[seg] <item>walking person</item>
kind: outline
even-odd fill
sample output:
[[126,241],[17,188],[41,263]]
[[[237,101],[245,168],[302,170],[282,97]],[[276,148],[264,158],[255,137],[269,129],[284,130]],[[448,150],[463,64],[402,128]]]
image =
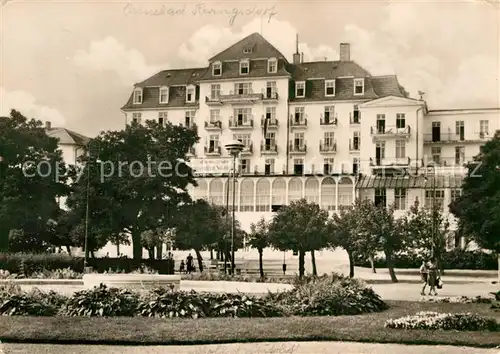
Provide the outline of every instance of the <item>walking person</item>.
[[436,287],[438,282],[439,275],[439,271],[437,267],[437,263],[435,259],[433,259],[430,263],[428,267],[428,284],[430,289],[429,290],[429,295],[437,295]]
[[193,258],[190,252],[189,255],[188,255],[186,264],[187,266],[187,272],[190,274],[193,270]]
[[427,285],[428,279],[428,268],[426,260],[424,258],[420,267],[420,275],[422,283],[421,295],[425,295],[425,290]]

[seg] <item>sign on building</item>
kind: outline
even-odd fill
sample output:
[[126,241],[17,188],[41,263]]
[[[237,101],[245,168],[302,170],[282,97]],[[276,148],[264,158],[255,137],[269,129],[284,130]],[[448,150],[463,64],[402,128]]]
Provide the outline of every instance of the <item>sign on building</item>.
[[232,167],[232,159],[230,158],[209,159],[203,158],[191,158],[189,164],[193,170],[195,176],[214,175],[220,175],[227,174],[231,171]]

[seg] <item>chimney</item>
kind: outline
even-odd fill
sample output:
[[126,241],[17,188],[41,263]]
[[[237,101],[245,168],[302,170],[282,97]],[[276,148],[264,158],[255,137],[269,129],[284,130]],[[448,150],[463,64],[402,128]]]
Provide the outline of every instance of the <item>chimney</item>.
[[51,129],[51,122],[50,121],[46,121],[45,124],[45,128],[47,129]]
[[304,61],[304,54],[302,51],[301,56],[301,63],[305,62]]
[[350,61],[350,44],[348,43],[340,43],[340,61]]
[[297,32],[296,39],[296,51],[293,55],[293,64],[300,64],[301,60],[301,57],[298,49],[299,41],[298,37],[298,33]]

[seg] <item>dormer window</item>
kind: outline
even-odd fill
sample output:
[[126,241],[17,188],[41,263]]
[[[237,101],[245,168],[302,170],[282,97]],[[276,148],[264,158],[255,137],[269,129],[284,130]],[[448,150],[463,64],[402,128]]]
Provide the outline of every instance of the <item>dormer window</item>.
[[240,62],[240,73],[241,75],[245,75],[249,73],[249,62],[248,60],[244,60]]
[[268,73],[276,73],[277,71],[277,59],[275,58],[271,58],[269,59],[268,60]]
[[325,96],[334,96],[335,94],[335,80],[326,80],[325,83]]
[[212,64],[212,72],[213,76],[221,76],[222,72],[222,63],[220,62],[216,62]]
[[305,97],[305,82],[303,81],[299,82],[296,82],[296,89],[295,96],[298,98]]
[[137,88],[134,90],[133,97],[133,104],[142,104],[143,98],[143,93],[142,88]]
[[252,52],[252,48],[248,47],[246,48],[244,48],[243,53],[247,54]]
[[160,88],[159,93],[159,102],[160,104],[164,104],[168,103],[169,94],[168,91],[168,87],[164,86]]
[[195,102],[195,90],[194,86],[187,86],[186,93],[186,102],[190,103]]
[[360,79],[354,79],[354,94],[357,95],[363,95],[364,93],[364,79],[362,78]]

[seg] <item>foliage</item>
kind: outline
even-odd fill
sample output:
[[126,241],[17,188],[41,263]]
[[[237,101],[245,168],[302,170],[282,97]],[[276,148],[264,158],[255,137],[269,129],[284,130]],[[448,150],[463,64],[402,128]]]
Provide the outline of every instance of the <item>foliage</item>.
[[292,202],[288,205],[282,207],[274,216],[269,226],[269,244],[275,248],[283,251],[288,250],[294,250],[299,252],[299,275],[301,278],[304,274],[304,265],[305,253],[312,251],[319,250],[328,246],[329,238],[329,232],[327,224],[328,218],[328,212],[322,209],[316,203],[309,203],[304,199]]
[[[66,183],[66,167],[62,159],[62,152],[58,148],[58,142],[56,138],[49,137],[44,130],[42,122],[34,119],[28,119],[19,112],[12,109],[9,117],[0,117],[0,187],[0,250],[41,252],[46,250],[52,243],[52,233],[50,232],[49,221],[57,216],[59,209],[57,198],[68,194],[68,189]],[[9,241],[10,230],[23,230],[13,232]]]
[[458,303],[465,304],[478,303],[482,303],[491,304],[492,303],[494,299],[492,298],[480,296],[472,297],[462,296],[458,296],[460,297],[432,297],[427,299],[427,302],[442,303]]
[[399,329],[447,330],[464,331],[482,331],[487,330],[492,331],[496,331],[500,330],[500,324],[494,319],[485,318],[475,314],[469,313],[448,313],[426,312],[420,312],[413,316],[407,316],[396,319],[389,320],[385,323],[385,327]]
[[96,316],[100,317],[119,316],[135,316],[139,302],[139,295],[126,289],[113,288],[109,288],[102,284],[92,289],[79,291],[74,294],[67,302],[62,310],[62,314],[68,316]]
[[259,256],[259,269],[261,278],[265,277],[264,276],[263,261],[263,251],[269,244],[269,223],[262,217],[256,224],[252,223],[250,226],[249,240],[248,242],[251,247],[257,249]]
[[292,290],[276,294],[269,294],[268,299],[288,309],[291,314],[301,316],[324,316],[351,315],[372,312],[378,312],[387,309],[387,306],[375,292],[361,281],[336,274],[327,276],[327,275],[305,279],[296,284]]
[[21,291],[20,288],[11,288],[9,289],[0,289],[0,315],[19,316],[53,316],[57,314],[66,301],[66,297],[56,292],[52,291],[46,293],[35,289],[30,292]]
[[152,121],[147,121],[143,124],[132,123],[123,130],[102,132],[89,146],[90,158],[80,160],[86,163],[81,178],[72,185],[73,192],[67,203],[74,213],[84,221],[87,201],[87,184],[90,188],[90,220],[93,227],[90,238],[103,237],[109,242],[110,237],[126,233],[131,234],[134,259],[140,259],[142,255],[141,235],[143,231],[151,230],[168,225],[178,207],[189,202],[190,198],[187,189],[189,184],[196,184],[190,168],[185,162],[189,160],[186,156],[188,150],[199,140],[195,130],[173,125],[169,123],[162,125]]
[[81,279],[83,275],[82,273],[78,272],[75,271],[70,268],[64,268],[62,269],[58,269],[47,271],[49,270],[44,270],[40,272],[36,272],[31,275],[30,274],[30,278],[39,279]]

